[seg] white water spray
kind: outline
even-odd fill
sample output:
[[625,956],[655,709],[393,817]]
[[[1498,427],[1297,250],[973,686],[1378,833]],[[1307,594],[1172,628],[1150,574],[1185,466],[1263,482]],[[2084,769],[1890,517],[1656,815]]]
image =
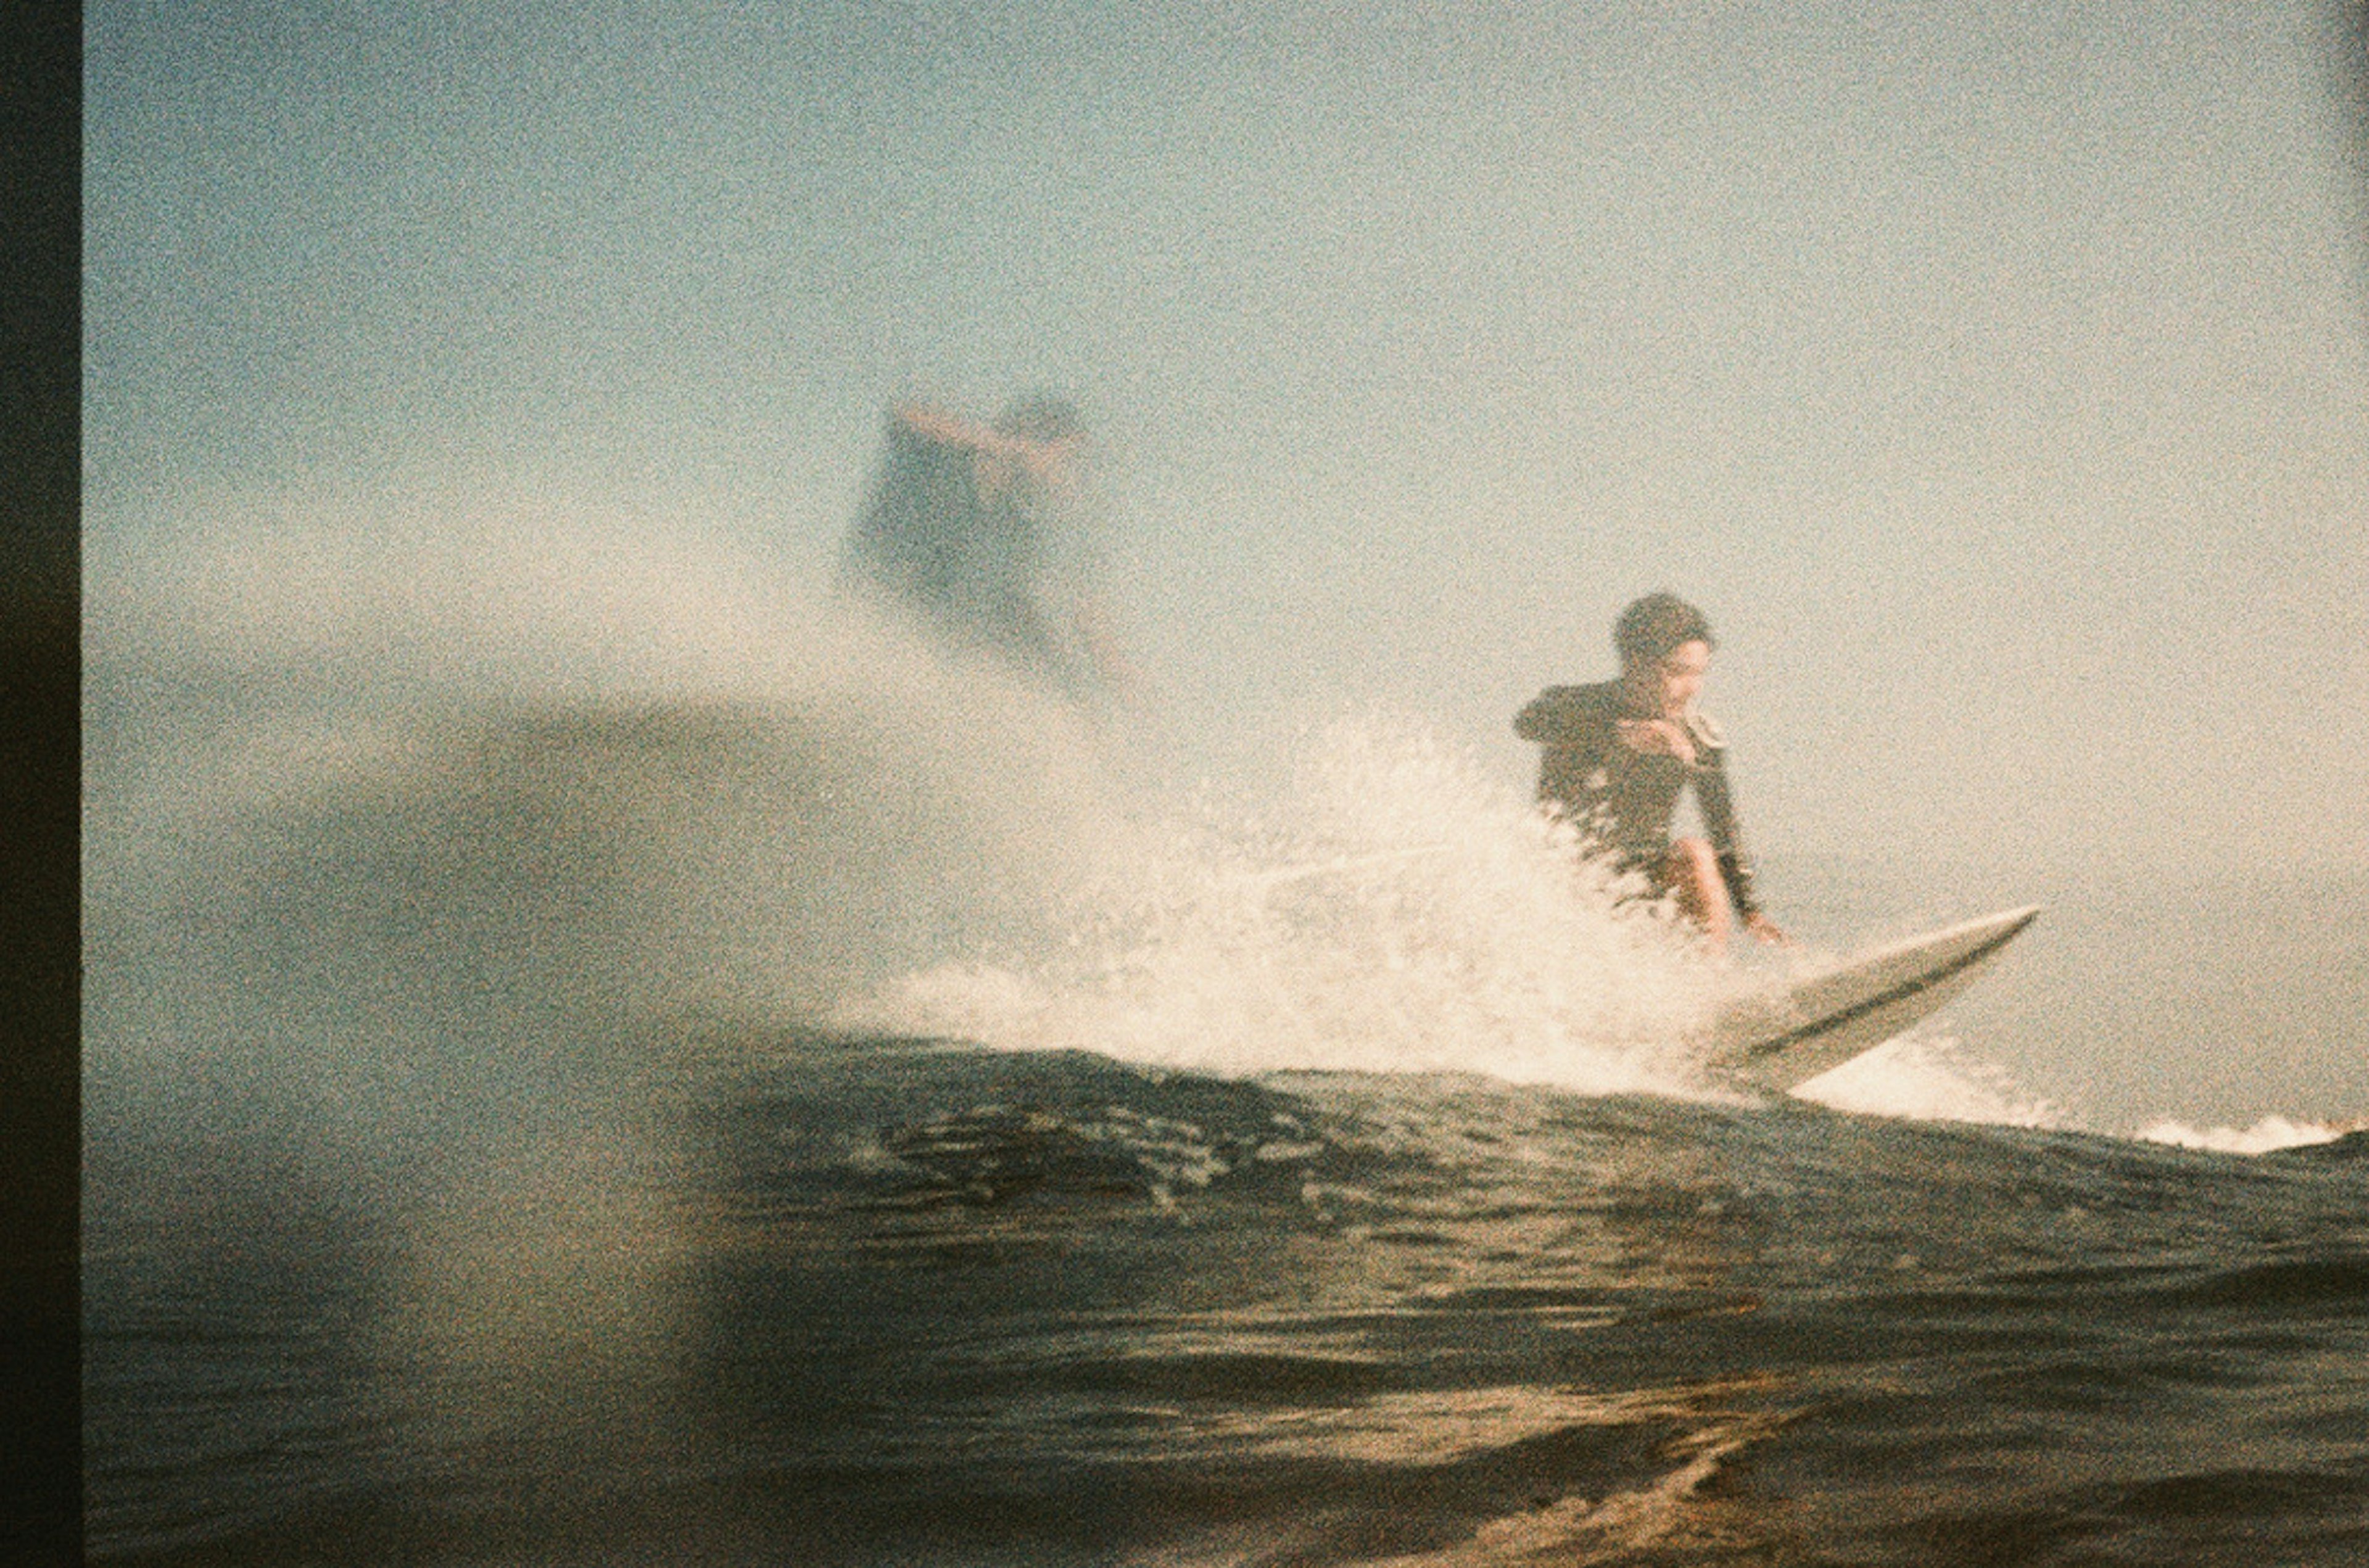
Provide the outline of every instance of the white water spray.
[[[301,522],[216,516],[93,559],[88,1073],[94,1087],[236,1117],[258,1107],[401,1141],[441,1112],[508,1105],[548,1084],[645,1067],[653,1035],[689,1017],[750,1032],[824,1018],[849,1031],[952,1036],[1010,1050],[1078,1048],[1148,1065],[1230,1074],[1293,1070],[1473,1073],[1579,1091],[1716,1095],[1684,1043],[1755,971],[1717,963],[1558,830],[1417,723],[1369,714],[1308,733],[1288,782],[1262,796],[1120,788],[1090,722],[991,669],[952,663],[857,607],[794,590],[696,528],[600,528],[523,506],[401,526],[327,506]],[[1885,1114],[2035,1124],[2048,1111],[1922,1046],[1828,1077],[1814,1097]]]

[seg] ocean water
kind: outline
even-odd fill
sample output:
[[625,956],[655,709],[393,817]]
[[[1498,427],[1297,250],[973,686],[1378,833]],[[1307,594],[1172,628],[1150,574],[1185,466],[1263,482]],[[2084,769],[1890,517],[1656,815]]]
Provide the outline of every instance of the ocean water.
[[[1077,711],[917,645],[855,608],[787,595],[716,548],[589,534],[555,549],[541,522],[506,543],[224,532],[95,559],[87,728],[85,1377],[88,1554],[118,1563],[2349,1563],[2369,1560],[2369,1140],[2334,1099],[2214,1114],[2221,1100],[2074,1103],[2027,1070],[2084,1023],[2008,957],[1974,1004],[1788,1098],[1746,1093],[1705,1074],[1687,1040],[1725,999],[1917,914],[1850,867],[1791,872],[1802,950],[1723,963],[1688,941],[1415,719],[1356,713],[1310,727],[1272,781],[1157,779],[1137,715]],[[2338,969],[2319,1024],[2330,1054],[2359,1050]]]

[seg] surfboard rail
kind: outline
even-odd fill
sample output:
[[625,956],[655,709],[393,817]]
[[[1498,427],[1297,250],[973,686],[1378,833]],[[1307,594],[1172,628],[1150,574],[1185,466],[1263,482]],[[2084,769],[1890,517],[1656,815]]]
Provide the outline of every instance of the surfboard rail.
[[1885,1043],[1964,990],[1997,955],[2039,917],[2039,906],[2020,906],[1895,942],[1732,1005],[1710,1029],[1708,1064],[1723,1074],[1788,1091]]

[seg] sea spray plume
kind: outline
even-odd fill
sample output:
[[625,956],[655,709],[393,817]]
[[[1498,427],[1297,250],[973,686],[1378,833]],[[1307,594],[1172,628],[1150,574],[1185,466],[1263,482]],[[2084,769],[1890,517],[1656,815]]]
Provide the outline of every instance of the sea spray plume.
[[819,1011],[841,989],[1031,921],[1102,832],[1098,773],[1073,715],[991,670],[950,662],[850,609],[800,598],[695,526],[620,528],[526,508],[423,519],[326,506],[269,518],[226,509],[101,542],[91,561],[86,1077],[101,1104],[236,1124],[349,1129],[383,1155],[423,1153],[453,1124],[500,1125],[547,1090],[639,1063],[652,1019],[692,1013],[784,1017]]
[[1595,1091],[1689,1089],[1683,1038],[1720,994],[1720,982],[1698,952],[1650,905],[1620,899],[1631,889],[1567,830],[1482,778],[1471,761],[1411,722],[1372,715],[1336,722],[1312,737],[1283,799],[1253,804],[1208,801],[1135,837],[1133,858],[1113,856],[1061,947],[1017,963],[950,965],[916,974],[840,1014],[842,1027],[959,1037],[1013,1049],[1082,1048],[1148,1063],[1230,1073],[1299,1069],[1481,1073]]

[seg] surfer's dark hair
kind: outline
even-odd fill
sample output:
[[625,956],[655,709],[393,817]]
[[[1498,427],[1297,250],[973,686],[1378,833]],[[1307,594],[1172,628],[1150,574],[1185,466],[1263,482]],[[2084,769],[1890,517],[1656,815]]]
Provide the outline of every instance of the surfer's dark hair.
[[998,417],[993,427],[999,434],[1047,444],[1083,435],[1083,423],[1074,404],[1059,395],[1042,391],[1026,393],[1013,398]]
[[1624,667],[1654,664],[1683,644],[1698,640],[1716,646],[1708,619],[1699,608],[1670,592],[1651,593],[1630,603],[1618,617],[1612,637]]

